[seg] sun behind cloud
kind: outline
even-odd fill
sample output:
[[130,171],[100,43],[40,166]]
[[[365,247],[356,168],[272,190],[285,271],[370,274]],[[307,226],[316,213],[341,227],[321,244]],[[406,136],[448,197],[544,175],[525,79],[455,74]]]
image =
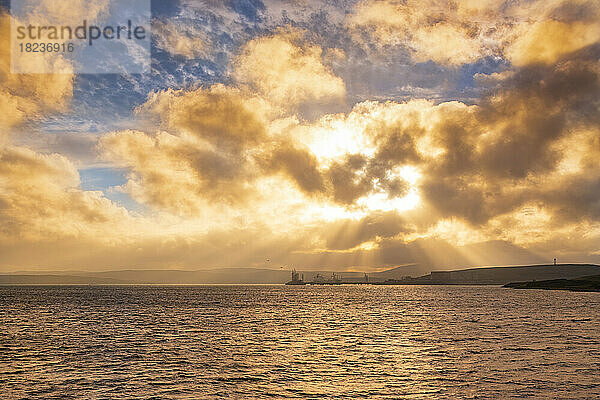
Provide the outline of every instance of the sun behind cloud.
[[[139,77],[11,74],[6,64],[0,72],[0,265],[3,269],[84,265],[88,268],[152,266],[189,268],[256,265],[268,254],[278,263],[314,268],[365,269],[420,263],[426,268],[450,267],[446,253],[456,254],[456,263],[491,263],[502,251],[471,253],[463,249],[483,242],[510,243],[509,255],[555,253],[583,260],[596,260],[600,233],[600,149],[598,123],[600,76],[598,65],[598,4],[588,1],[472,2],[365,0],[352,3],[348,14],[332,14],[326,21],[299,8],[284,18],[265,5],[265,16],[251,28],[247,19],[232,15],[226,4],[213,5],[210,17],[189,3],[157,19],[155,72]],[[187,31],[180,23],[203,16]],[[89,138],[85,146],[73,139],[79,134]],[[2,23],[6,29],[10,21],[4,13]]]

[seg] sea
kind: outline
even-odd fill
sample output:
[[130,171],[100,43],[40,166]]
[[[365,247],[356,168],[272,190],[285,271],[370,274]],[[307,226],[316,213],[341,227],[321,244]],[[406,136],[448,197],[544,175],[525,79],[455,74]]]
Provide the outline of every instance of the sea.
[[600,293],[509,289],[493,286],[377,286],[361,285],[315,286],[254,285],[198,286],[0,286],[0,399],[589,399],[600,398]]

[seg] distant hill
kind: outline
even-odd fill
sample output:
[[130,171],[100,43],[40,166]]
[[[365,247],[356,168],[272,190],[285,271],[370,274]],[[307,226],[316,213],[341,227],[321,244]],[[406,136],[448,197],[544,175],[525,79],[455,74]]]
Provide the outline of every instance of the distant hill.
[[[290,280],[290,271],[282,269],[278,270],[250,268],[224,268],[220,269],[188,271],[180,270],[119,270],[99,272],[74,272],[64,271],[46,272],[38,274],[30,273],[6,274],[0,276],[0,284],[167,284],[281,284]],[[600,266],[591,264],[561,264],[557,266],[551,265],[534,265],[498,267],[473,268],[450,271],[432,271],[430,274],[411,279],[405,283],[418,284],[502,284],[534,280],[565,279],[594,275],[600,275]],[[408,276],[416,276],[421,267],[417,263],[368,274],[370,282],[382,282],[388,280],[402,280]],[[336,276],[346,282],[364,282],[364,272],[336,272]],[[333,271],[299,271],[306,281],[313,281],[318,274],[326,278],[332,277]]]
[[[66,271],[53,271],[40,274],[28,273],[21,273],[9,275],[0,275],[0,284],[281,284],[290,280],[290,271],[282,269],[278,270],[250,268],[222,268],[220,269],[187,271],[181,270],[116,270],[100,272]],[[332,275],[333,271],[301,271],[306,280],[312,280],[318,274],[327,277]],[[337,274],[345,279],[358,279],[364,277],[362,272],[344,272]]]
[[98,278],[82,276],[62,275],[34,275],[19,274],[15,275],[0,275],[0,285],[12,285],[17,284],[24,285],[56,285],[65,284],[78,285],[97,284],[95,285],[104,284],[124,284],[129,282],[116,279],[108,278]]
[[[403,276],[409,275],[415,277],[425,275],[435,270],[455,270],[469,268],[477,268],[483,266],[532,265],[544,264],[547,260],[532,252],[508,242],[499,240],[475,243],[462,246],[453,246],[447,242],[430,238],[416,239],[405,247],[410,253],[412,264],[398,267],[402,271],[398,271]],[[394,262],[394,253],[387,262]]]
[[178,270],[119,270],[85,274],[97,278],[108,278],[122,280],[132,283],[155,284],[256,284],[283,283],[289,280],[290,271],[284,270],[258,269],[251,268],[225,268],[221,269],[188,271]]
[[378,272],[369,273],[369,278],[378,278],[383,280],[390,279],[401,279],[410,276],[415,277],[423,275],[423,267],[418,264],[409,264],[407,265],[399,266],[386,270]]
[[519,281],[560,279],[575,278],[600,274],[600,266],[592,264],[561,264],[557,265],[547,264],[545,265],[531,265],[521,266],[499,267],[475,268],[451,271],[433,271],[428,275],[420,278],[424,283],[437,284],[503,284]]

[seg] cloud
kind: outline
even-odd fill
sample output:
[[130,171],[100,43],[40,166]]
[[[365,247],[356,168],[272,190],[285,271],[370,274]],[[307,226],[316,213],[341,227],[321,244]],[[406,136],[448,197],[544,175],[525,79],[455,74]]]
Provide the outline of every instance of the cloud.
[[574,2],[568,1],[499,2],[491,1],[476,2],[463,0],[452,3],[433,0],[425,1],[368,0],[359,2],[347,20],[347,25],[354,30],[357,38],[375,46],[382,45],[404,46],[410,50],[414,61],[419,62],[432,61],[441,65],[454,66],[470,63],[487,56],[502,56],[516,66],[536,64],[550,64],[559,60],[566,55],[596,43],[600,38],[599,8],[595,1],[583,0]]
[[367,195],[372,189],[372,183],[367,174],[359,175],[364,169],[366,165],[366,158],[359,154],[347,155],[345,160],[332,162],[326,173],[327,179],[331,182],[333,199],[339,203],[352,205],[357,199]]
[[277,104],[284,105],[297,105],[304,102],[320,102],[324,103],[343,100],[345,93],[345,85],[342,79],[336,76],[322,61],[322,50],[319,46],[303,41],[301,33],[294,31],[281,31],[275,34],[254,39],[246,44],[235,61],[233,75],[239,82],[249,85],[265,97]]
[[[550,174],[555,170],[557,153],[551,146],[569,132],[564,121],[581,113],[576,103],[585,101],[584,93],[590,93],[590,101],[594,101],[593,71],[582,65],[562,68],[556,76],[550,71],[528,71],[528,77],[538,74],[539,83],[520,85],[521,73],[501,92],[484,100],[480,106],[469,106],[456,102],[436,104],[419,102],[409,103],[361,104],[341,120],[340,133],[358,129],[365,142],[371,143],[371,149],[363,147],[366,153],[347,153],[343,149],[339,156],[318,157],[318,147],[310,140],[300,144],[293,129],[286,140],[273,136],[269,118],[250,112],[244,98],[238,90],[221,87],[185,92],[164,92],[151,98],[142,109],[160,117],[160,125],[169,130],[155,135],[127,132],[107,136],[103,142],[109,158],[123,163],[134,171],[127,188],[139,201],[187,213],[197,213],[205,200],[220,198],[228,202],[242,201],[251,193],[252,181],[281,172],[294,182],[302,192],[353,207],[379,191],[390,199],[404,197],[412,186],[398,172],[398,168],[413,165],[423,170],[423,181],[418,183],[426,202],[444,216],[456,216],[480,224],[531,199],[526,190],[520,189],[530,174]],[[582,86],[561,86],[562,81],[575,82],[578,76]],[[325,120],[305,129],[318,130]],[[362,127],[351,126],[362,117]],[[585,120],[582,113],[577,119],[582,124]],[[576,101],[572,93],[580,94]]]
[[[579,54],[552,66],[536,65],[516,70],[490,82],[490,91],[474,106],[455,101],[438,103],[418,99],[402,103],[369,101],[357,104],[350,112],[326,115],[314,122],[302,122],[271,104],[269,100],[247,90],[224,85],[177,91],[169,90],[153,94],[138,111],[156,126],[156,132],[125,131],[108,134],[99,143],[106,159],[130,170],[129,181],[121,189],[154,210],[197,221],[210,221],[224,229],[246,229],[253,223],[267,220],[265,240],[285,233],[285,242],[294,255],[280,257],[287,262],[344,266],[397,264],[415,262],[425,265],[459,265],[469,259],[455,250],[455,261],[446,262],[443,254],[449,254],[447,241],[462,245],[498,239],[525,244],[522,231],[540,248],[553,239],[554,231],[575,231],[583,224],[594,224],[598,217],[597,133],[599,80],[595,53]],[[538,220],[523,215],[523,209],[537,209]],[[480,253],[473,262],[491,262]]]
[[[12,74],[10,66],[10,18],[8,14],[0,13],[0,33],[2,33],[0,41],[0,146],[2,142],[2,136],[6,136],[12,127],[23,122],[28,119],[38,119],[46,113],[64,110],[72,96],[73,84],[73,77],[72,73],[52,74]],[[63,58],[42,58],[37,62],[50,63],[59,70],[70,71],[70,66]]]
[[485,35],[478,24],[487,13],[493,10],[492,4],[485,3],[481,8],[473,7],[465,2],[459,2],[455,5],[440,1],[409,1],[403,2],[391,0],[371,0],[359,2],[347,21],[348,26],[358,32],[359,36],[371,38],[376,46],[387,45],[403,45],[409,48],[415,61],[422,62],[430,60],[440,64],[453,66],[472,62],[489,53],[484,49],[482,42]]
[[255,159],[264,140],[268,142],[267,123],[271,111],[268,104],[257,98],[247,96],[239,90],[221,85],[216,85],[210,88],[187,91],[169,90],[152,94],[139,111],[157,123],[160,128],[159,132],[124,131],[111,133],[101,138],[99,146],[105,158],[131,170],[128,183],[123,189],[140,202],[168,210],[180,215],[199,214],[209,200],[230,203],[243,203],[253,192],[250,182],[255,179],[256,172]]
[[102,161],[98,159],[98,155],[95,147],[98,140],[98,136],[85,132],[71,132],[67,131],[54,134],[50,134],[42,130],[33,129],[29,125],[28,129],[18,129],[18,134],[12,137],[12,144],[18,146],[25,147],[36,152],[46,154],[58,153],[67,158],[75,165],[79,168],[97,167],[102,165]]
[[321,228],[319,234],[325,237],[325,245],[327,249],[336,250],[345,250],[354,248],[364,243],[383,238],[391,238],[402,233],[411,233],[413,229],[398,212],[392,211],[387,212],[373,212],[358,220],[352,219],[342,219],[331,223]]
[[514,65],[519,66],[534,64],[542,64],[549,65],[569,54],[596,43],[600,40],[600,6],[591,15],[595,15],[594,20],[583,22],[578,21],[572,22],[564,22],[551,19],[523,25],[515,30],[514,35],[515,39],[506,47],[505,52],[506,56]]
[[154,20],[152,24],[152,33],[156,46],[176,56],[181,56],[187,59],[192,59],[206,57],[209,49],[205,35],[199,30],[189,29],[189,27],[176,20],[168,20],[164,21],[158,20]]
[[[256,180],[278,176],[286,177],[305,195],[352,206],[358,198],[383,190],[390,198],[401,197],[406,194],[407,187],[405,181],[391,170],[399,163],[417,158],[411,138],[404,134],[399,139],[391,134],[387,136],[389,151],[382,151],[376,163],[367,163],[359,153],[322,165],[312,150],[295,137],[295,129],[302,129],[295,120],[286,120],[266,101],[242,90],[221,85],[216,85],[209,88],[176,91],[170,90],[152,94],[146,103],[139,108],[140,115],[144,115],[158,127],[157,132],[124,131],[108,134],[101,138],[99,148],[106,159],[131,170],[128,182],[122,189],[133,196],[137,201],[182,215],[197,215],[207,208],[207,202],[219,201],[228,204],[243,204],[257,195]],[[308,124],[308,130],[316,128]]]
[[91,1],[81,0],[74,0],[67,3],[50,0],[21,0],[19,3],[19,10],[22,10],[22,14],[28,18],[28,23],[34,22],[39,25],[76,26],[81,24],[84,20],[91,21],[95,20],[105,14],[108,10],[110,2],[109,0],[95,0]]
[[[337,202],[353,208],[379,188],[388,197],[400,197],[415,185],[430,216],[424,217],[422,226],[427,227],[432,219],[459,218],[482,229],[492,220],[511,213],[528,204],[543,203],[548,210],[562,219],[563,227],[583,220],[594,221],[597,205],[593,199],[597,192],[597,164],[593,160],[598,151],[597,140],[599,73],[596,53],[590,52],[551,66],[531,66],[508,75],[475,105],[469,106],[459,102],[447,102],[436,105],[430,102],[386,103],[368,102],[356,105],[349,114],[330,115],[294,134],[319,161],[319,167],[310,168],[322,171],[322,185]],[[418,183],[409,185],[404,178],[394,181],[398,168],[413,166],[421,172]],[[576,190],[569,182],[578,182]]]
[[325,189],[323,178],[318,167],[318,163],[314,155],[305,149],[295,147],[293,144],[285,143],[276,147],[265,163],[266,169],[275,170],[283,170],[296,182],[300,189],[307,193],[323,192]]
[[[22,124],[28,122],[39,122],[53,113],[67,111],[73,94],[74,77],[70,63],[59,55],[43,55],[34,59],[25,57],[19,60],[23,63],[36,63],[40,71],[49,69],[62,72],[51,74],[12,74],[10,63],[10,25],[12,16],[2,13],[0,17],[0,29],[3,34],[0,43],[0,166],[0,246],[32,245],[53,238],[57,240],[91,238],[98,241],[110,241],[133,221],[126,209],[117,206],[97,191],[85,191],[80,188],[79,174],[74,164],[62,155],[50,152],[37,152],[23,146],[13,145],[22,138],[8,137],[18,127],[26,142],[30,136]],[[81,22],[81,18],[91,18],[103,9],[102,2],[89,3],[79,2],[64,11],[49,2],[35,2],[29,15],[30,20],[45,21],[49,18],[59,18],[63,21]],[[39,138],[42,142],[60,141],[64,138]]]
[[219,84],[206,89],[188,90],[170,90],[151,94],[145,104],[139,108],[138,112],[145,113],[158,119],[162,127],[181,133],[185,133],[216,147],[225,147],[232,150],[240,148],[249,143],[257,143],[264,139],[265,133],[265,125],[272,112],[270,105],[260,98],[243,92],[237,89]]
[[253,174],[249,159],[241,153],[230,153],[225,150],[213,150],[186,138],[162,132],[152,135],[137,131],[120,131],[105,135],[100,142],[100,148],[105,158],[131,171],[128,177],[128,182],[120,189],[129,194],[138,202],[179,215],[201,215],[204,209],[212,202],[224,204],[242,204],[254,192],[249,183]]
[[[551,208],[553,187],[566,179],[575,181],[584,174],[590,176],[579,166],[573,166],[570,171],[559,172],[560,163],[570,163],[576,153],[562,143],[569,142],[578,130],[593,129],[598,117],[596,108],[599,103],[599,78],[597,66],[592,60],[572,60],[549,67],[535,67],[520,71],[505,82],[503,88],[486,97],[469,113],[459,113],[453,116],[443,115],[433,132],[438,144],[446,150],[424,168],[423,197],[445,215],[459,216],[477,224],[485,223],[491,218],[510,211],[529,202],[544,201]],[[575,205],[575,201],[569,202],[565,196],[562,206],[573,211],[580,206],[588,210],[594,203]],[[572,142],[572,146],[583,146],[585,154],[594,153],[593,144],[589,141]],[[578,196],[573,192],[573,200]]]
[[11,243],[18,241],[33,242],[46,240],[51,237],[58,238],[95,238],[100,241],[113,239],[115,234],[122,231],[131,220],[126,210],[115,205],[103,196],[101,192],[91,191],[84,191],[79,188],[79,175],[73,164],[63,156],[56,154],[43,155],[22,147],[8,146],[0,150],[0,242]]
[[482,50],[478,41],[469,36],[469,32],[454,26],[442,23],[437,24],[417,31],[413,38],[412,46],[413,52],[413,57],[416,62],[425,62],[430,60],[443,65],[460,65],[473,62],[482,56]]
[[[145,206],[141,214],[118,207],[99,192],[81,190],[80,177],[72,161],[53,152],[60,150],[71,157],[87,154],[94,143],[74,136],[16,141],[0,149],[0,264],[35,264],[45,261],[36,251],[43,248],[51,265],[196,267],[264,265],[265,255],[277,263],[309,268],[374,268],[418,262],[415,271],[426,273],[428,268],[540,261],[538,254],[557,254],[579,260],[590,260],[600,238],[599,133],[600,86],[593,3],[538,2],[516,5],[491,2],[424,2],[361,1],[347,21],[354,36],[316,45],[318,36],[288,28],[249,39],[231,64],[229,83],[152,91],[126,129],[102,134],[97,147],[102,162],[127,171],[127,183],[106,189],[106,193],[123,192]],[[433,61],[452,68],[490,56],[512,62],[505,70],[482,73],[476,76],[482,95],[471,102],[418,99],[428,93],[412,90],[407,101],[388,100],[385,94],[338,113],[327,113],[325,103],[345,100],[345,84],[328,66],[353,62],[359,53],[370,56],[373,49],[387,54],[408,51],[415,62]],[[0,98],[6,127],[68,109],[74,78],[67,76],[5,76],[1,88],[7,95]],[[306,104],[321,110],[318,119],[303,119],[301,110]],[[178,36],[169,37],[174,26],[165,26],[165,39],[176,53]],[[355,40],[362,49],[331,50],[346,40]],[[180,47],[180,56],[199,56],[187,44]],[[379,74],[382,86],[396,85],[390,76]],[[431,76],[444,69],[429,62]],[[24,142],[37,150],[22,148]],[[378,57],[366,60],[376,65]]]

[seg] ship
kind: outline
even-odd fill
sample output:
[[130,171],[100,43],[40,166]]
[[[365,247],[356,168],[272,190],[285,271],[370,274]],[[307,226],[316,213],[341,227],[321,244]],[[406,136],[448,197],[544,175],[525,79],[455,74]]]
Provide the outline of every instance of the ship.
[[294,269],[292,269],[291,274],[291,281],[286,282],[285,285],[306,285],[306,283],[304,280],[304,276],[300,277],[300,274]]

